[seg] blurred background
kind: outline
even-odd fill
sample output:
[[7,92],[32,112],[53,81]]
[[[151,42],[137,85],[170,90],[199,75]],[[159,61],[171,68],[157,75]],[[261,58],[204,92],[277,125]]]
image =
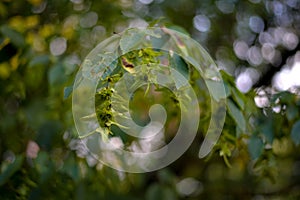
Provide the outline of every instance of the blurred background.
[[[300,0],[209,0],[205,1],[187,0],[40,0],[0,0],[0,7],[0,173],[0,199],[191,199],[300,199],[300,151],[298,145],[300,141],[300,102],[299,98],[300,74],[300,50],[299,46],[300,24]],[[154,22],[185,32],[201,44],[211,55],[219,67],[232,76],[231,81],[240,91],[246,105],[253,103],[249,111],[257,114],[255,119],[257,127],[253,132],[257,137],[247,142],[239,142],[245,139],[234,135],[234,148],[223,146],[208,158],[200,160],[197,155],[200,142],[198,139],[183,156],[167,168],[154,172],[143,174],[129,174],[113,170],[97,162],[91,157],[78,140],[72,117],[70,90],[76,73],[85,57],[99,42],[130,27],[145,27]],[[230,155],[229,161],[222,158],[224,152]]]

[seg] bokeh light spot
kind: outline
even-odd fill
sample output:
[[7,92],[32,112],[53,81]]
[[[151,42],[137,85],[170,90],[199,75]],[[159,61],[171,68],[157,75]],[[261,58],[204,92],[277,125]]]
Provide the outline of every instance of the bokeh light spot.
[[249,26],[252,31],[256,33],[259,33],[263,31],[264,29],[264,21],[258,16],[251,16],[249,20]]
[[260,48],[256,46],[254,46],[250,48],[247,53],[247,59],[249,63],[255,66],[257,66],[261,64],[263,60],[261,53]]
[[233,47],[234,45],[234,51],[238,58],[242,59],[246,59],[247,53],[249,48],[246,42],[242,41],[235,41]]
[[57,56],[61,55],[66,51],[67,47],[67,43],[66,39],[62,37],[60,37],[53,39],[50,43],[50,51],[52,55]]
[[225,14],[229,14],[233,12],[235,7],[235,4],[229,1],[223,0],[218,0],[220,1],[216,1],[216,5],[219,10],[223,13]]
[[211,23],[209,19],[209,18],[204,15],[199,15],[195,16],[193,20],[193,24],[196,29],[201,32],[205,32],[209,31],[210,27],[211,27]]
[[80,26],[84,28],[90,28],[94,26],[94,24],[95,26],[98,20],[98,16],[97,13],[93,12],[90,12],[86,14],[80,19]]

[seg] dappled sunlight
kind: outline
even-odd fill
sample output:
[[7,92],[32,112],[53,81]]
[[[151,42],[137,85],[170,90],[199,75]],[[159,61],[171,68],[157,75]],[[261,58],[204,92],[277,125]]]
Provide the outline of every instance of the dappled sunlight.
[[273,80],[273,84],[275,88],[281,91],[292,89],[294,87],[299,87],[300,85],[300,52],[298,51],[295,56],[293,56],[291,63],[291,65],[285,65],[281,71],[276,74]]
[[236,80],[236,85],[239,90],[244,93],[248,92],[259,78],[260,74],[259,73],[256,69],[252,68],[247,68],[239,74]]

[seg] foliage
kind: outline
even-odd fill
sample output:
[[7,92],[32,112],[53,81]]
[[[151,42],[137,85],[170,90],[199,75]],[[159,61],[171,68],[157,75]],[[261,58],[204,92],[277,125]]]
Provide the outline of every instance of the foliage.
[[[287,1],[178,1],[154,1],[148,5],[137,1],[77,1],[57,0],[49,1],[37,0],[19,1],[5,0],[0,2],[0,141],[1,164],[0,173],[0,199],[177,199],[190,198],[221,199],[286,198],[299,199],[299,148],[300,138],[299,129],[300,105],[299,88],[296,87],[287,91],[280,91],[271,84],[275,73],[295,59],[298,46],[284,40],[276,41],[276,35],[272,36],[276,55],[273,60],[266,57],[246,57],[235,52],[236,43],[244,41],[249,49],[266,48],[266,44],[261,42],[263,33],[270,34],[281,30],[283,34],[299,35],[299,2],[291,0]],[[205,159],[198,159],[198,152],[211,116],[208,89],[200,75],[195,72],[187,72],[192,64],[179,57],[168,58],[173,65],[186,76],[190,76],[190,81],[198,96],[200,108],[203,108],[200,121],[199,132],[193,144],[183,156],[167,168],[146,174],[131,174],[115,171],[97,162],[82,145],[74,127],[71,109],[72,84],[79,66],[89,51],[108,36],[119,33],[130,25],[136,26],[147,22],[162,25],[189,34],[205,46],[224,70],[220,70],[225,83],[227,99],[227,117],[221,137],[211,154]],[[174,116],[168,119],[167,126],[170,133],[175,130],[178,116],[175,97],[167,89],[150,86],[137,91],[131,103],[134,118],[142,124],[147,122],[147,109],[154,102],[161,101],[168,105],[168,114]],[[131,66],[139,63],[158,62],[162,52],[147,49],[142,51],[128,52],[117,63],[119,71],[112,76],[103,77],[102,84],[114,84],[122,74],[130,70]],[[96,93],[97,116],[101,125],[111,128],[116,128],[110,116],[109,97],[112,91],[109,87]],[[253,88],[245,94],[240,92],[236,86],[238,75],[248,68],[260,74],[257,82],[252,84]],[[198,32],[193,25],[193,18],[196,14],[210,17],[210,32]],[[257,26],[248,26],[248,20],[253,16],[260,16],[264,22],[264,30],[256,30]],[[128,35],[123,38],[122,51],[135,45],[134,41],[139,40]],[[155,92],[166,98],[150,99]],[[184,51],[184,44],[178,43],[179,47]],[[259,101],[266,102],[262,105],[256,104]]]

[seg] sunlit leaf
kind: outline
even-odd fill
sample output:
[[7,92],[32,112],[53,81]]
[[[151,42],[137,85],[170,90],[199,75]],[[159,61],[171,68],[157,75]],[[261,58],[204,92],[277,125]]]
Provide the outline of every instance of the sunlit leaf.
[[233,96],[233,98],[237,104],[238,104],[241,109],[244,109],[244,105],[245,105],[244,101],[243,94],[236,89],[237,88],[232,88],[232,91],[231,89]]
[[222,99],[224,99],[226,95],[225,86],[224,88],[223,82],[219,81],[216,81],[208,79],[205,81],[207,88],[208,86],[209,93],[214,99],[215,100],[218,102]]
[[246,130],[246,122],[243,114],[231,100],[229,99],[227,103],[228,110],[230,115],[234,120],[242,131],[245,132]]
[[167,28],[171,29],[186,35],[189,35],[189,32],[182,27],[181,26],[173,25],[166,25]]
[[133,50],[133,48],[137,47],[142,41],[144,37],[145,34],[142,32],[138,32],[135,30],[131,29],[127,31],[122,35],[120,42],[120,47],[123,53],[129,52],[129,51]]
[[2,79],[6,79],[10,76],[10,72],[11,73],[9,64],[6,62],[2,63],[0,63],[0,78]]

